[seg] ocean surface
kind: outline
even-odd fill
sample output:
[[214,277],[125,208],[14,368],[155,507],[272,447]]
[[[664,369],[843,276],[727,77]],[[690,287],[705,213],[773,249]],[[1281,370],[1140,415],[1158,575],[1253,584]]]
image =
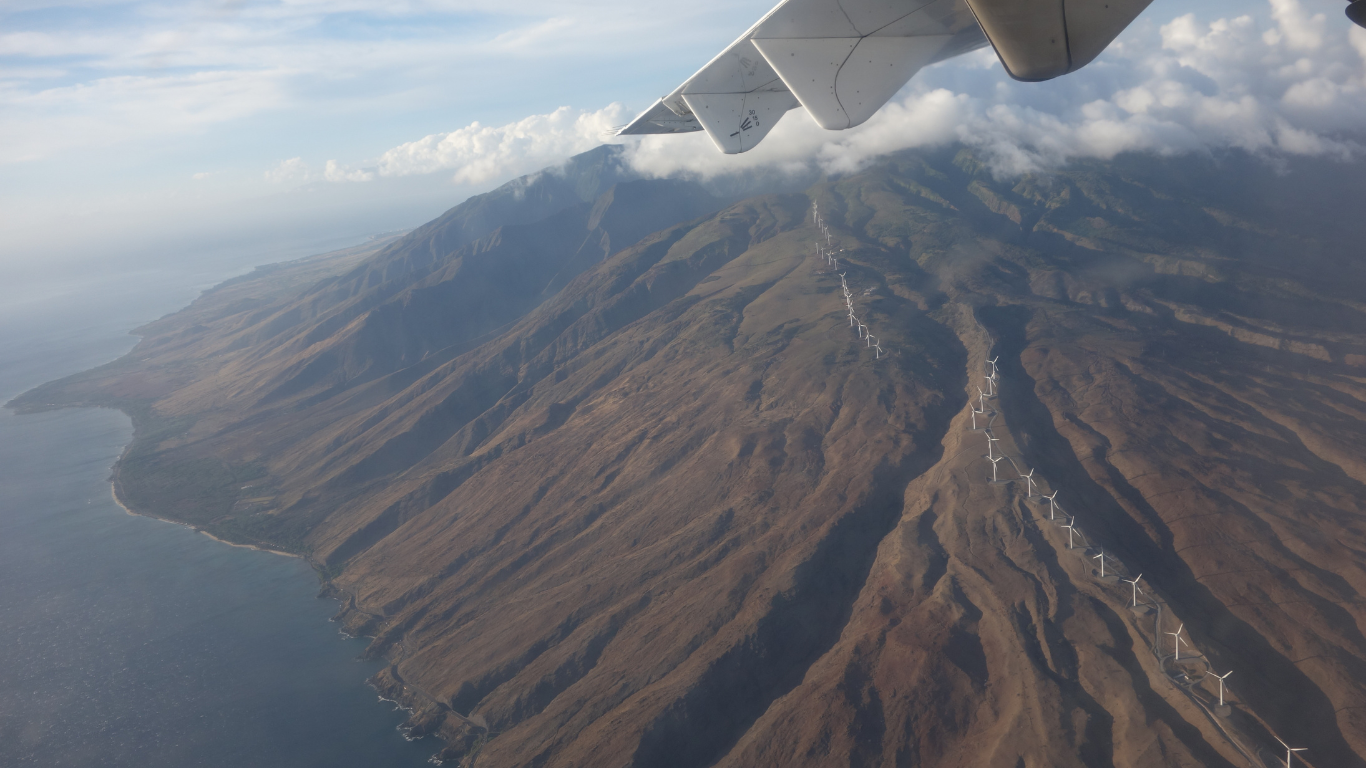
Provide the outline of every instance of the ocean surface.
[[[114,502],[108,480],[111,466],[132,434],[129,419],[115,410],[83,409],[22,416],[0,409],[0,766],[183,768],[376,768],[420,766],[442,746],[432,739],[409,742],[395,729],[405,717],[363,683],[381,664],[355,660],[367,643],[342,637],[330,620],[337,603],[317,597],[318,579],[300,559],[221,544],[182,526],[127,514]],[[54,276],[49,282],[0,292],[0,403],[37,384],[111,360],[133,347],[129,329],[187,304],[200,290],[258,263],[281,260],[265,254],[222,254],[195,264],[111,275]]]

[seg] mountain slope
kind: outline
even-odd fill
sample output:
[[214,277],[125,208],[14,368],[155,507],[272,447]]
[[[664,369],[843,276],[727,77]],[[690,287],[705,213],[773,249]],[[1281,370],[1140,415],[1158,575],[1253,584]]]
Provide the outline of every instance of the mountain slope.
[[[344,600],[343,622],[392,663],[375,684],[414,707],[413,731],[441,733],[447,758],[510,766],[1003,765],[1247,765],[1272,755],[1273,736],[1311,743],[1310,765],[1366,765],[1366,643],[1362,601],[1366,327],[1359,222],[1341,212],[1361,187],[1359,168],[1322,166],[1279,175],[1249,158],[1083,163],[1050,176],[999,180],[969,151],[905,154],[799,194],[754,197],[723,209],[701,189],[672,181],[619,182],[594,197],[445,250],[428,225],[348,272],[267,304],[197,325],[163,319],[125,361],[27,394],[18,406],[111,402],[134,412],[139,435],[117,470],[119,494],[143,511],[188,521],[220,535],[304,552]],[[823,213],[858,315],[886,352],[879,355],[849,327],[837,273],[813,255],[812,202]],[[967,402],[986,405],[1001,479],[995,484]],[[1209,671],[1232,670],[1230,718],[1214,715]],[[1029,470],[1062,509],[1054,515],[1015,476]],[[1112,576],[1138,577],[1151,613],[1130,611],[1131,588]],[[978,399],[993,365],[1000,367],[999,397]],[[1175,660],[1168,634],[1180,622],[1188,648]],[[1103,547],[1110,578],[1094,570]]]

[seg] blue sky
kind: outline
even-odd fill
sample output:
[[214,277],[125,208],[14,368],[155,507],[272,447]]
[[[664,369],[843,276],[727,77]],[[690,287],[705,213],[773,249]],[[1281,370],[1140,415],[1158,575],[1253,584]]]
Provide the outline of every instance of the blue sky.
[[[89,0],[67,3],[8,0],[0,4],[0,263],[12,265],[93,260],[169,247],[183,253],[235,243],[353,234],[416,225],[470,194],[594,145],[607,125],[623,121],[684,79],[766,11],[771,0],[638,1],[318,0],[191,2]],[[1267,153],[1356,155],[1348,133],[1366,117],[1365,36],[1350,31],[1339,0],[1185,3],[1157,0],[1109,53],[1083,72],[1040,86],[1006,80],[989,51],[923,72],[888,110],[861,129],[831,136],[794,111],[759,151],[735,160],[715,155],[700,137],[653,139],[632,149],[646,172],[710,174],[761,164],[821,164],[835,173],[857,167],[883,151],[952,139],[977,144],[997,156],[1002,172],[1024,172],[1080,154],[1105,156],[1116,151],[1195,151],[1224,143]]]

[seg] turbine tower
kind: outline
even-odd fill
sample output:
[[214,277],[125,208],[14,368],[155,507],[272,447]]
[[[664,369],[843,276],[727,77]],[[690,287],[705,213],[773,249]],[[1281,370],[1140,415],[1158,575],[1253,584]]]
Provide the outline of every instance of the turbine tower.
[[1104,579],[1106,577],[1105,570],[1105,562],[1106,558],[1102,548],[1099,554],[1092,557],[1091,559],[1099,559],[1100,563],[1100,578]]
[[1219,707],[1225,707],[1224,696],[1224,682],[1226,678],[1232,674],[1232,670],[1221,676],[1213,673],[1211,669],[1211,675],[1215,677],[1219,680]]
[[1181,643],[1184,642],[1181,637],[1181,633],[1184,627],[1184,623],[1179,625],[1179,626],[1177,631],[1164,633],[1174,637],[1174,660],[1178,662],[1180,658],[1179,653]]
[[875,359],[880,359],[880,355],[882,351],[880,347],[880,342],[874,345],[875,353]]
[[1138,607],[1137,596],[1138,588],[1138,584],[1142,577],[1141,572],[1137,577],[1132,580],[1122,580],[1133,585],[1133,598],[1132,607]]
[[993,437],[989,434],[986,435],[988,442],[988,452],[987,457],[989,460],[994,458],[993,450],[993,443],[1001,440]]
[[970,414],[971,412],[972,426],[971,431],[977,431],[978,429],[976,422],[976,415],[985,413],[985,411],[979,411],[969,402]]
[[[1034,485],[1032,479],[1035,470],[1032,469],[1028,474],[1021,474],[1020,477],[1027,480],[1027,498],[1034,498]],[[974,419],[974,429],[975,427],[975,417]]]
[[997,475],[997,464],[1006,457],[1002,457],[990,458],[993,470],[992,475],[992,482],[995,483],[999,482]]
[[1068,548],[1069,550],[1074,548],[1073,543],[1073,539],[1075,516],[1070,516],[1068,522],[1063,527],[1067,529],[1069,533]]
[[1049,500],[1050,510],[1050,520],[1054,520],[1055,508],[1056,510],[1055,498],[1058,492],[1056,489],[1053,494],[1041,497]]

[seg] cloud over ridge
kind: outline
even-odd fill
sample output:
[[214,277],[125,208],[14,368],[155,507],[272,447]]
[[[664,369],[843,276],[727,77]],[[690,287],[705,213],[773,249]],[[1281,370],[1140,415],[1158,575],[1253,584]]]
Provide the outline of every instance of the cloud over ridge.
[[378,173],[384,176],[401,176],[447,170],[454,171],[454,181],[459,184],[477,185],[508,176],[529,173],[601,144],[609,137],[611,128],[625,121],[626,115],[623,106],[615,103],[595,112],[577,111],[563,106],[548,114],[533,115],[516,122],[497,127],[485,126],[477,122],[451,132],[435,134],[390,149],[379,158],[377,165]]
[[[848,173],[889,152],[958,141],[980,150],[998,174],[1015,175],[1043,170],[1082,157],[1108,159],[1124,152],[1152,152],[1165,155],[1235,148],[1270,157],[1305,155],[1351,159],[1363,151],[1355,139],[1366,124],[1366,32],[1341,17],[1309,12],[1300,0],[1272,0],[1252,13],[1205,21],[1193,12],[1170,19],[1141,19],[1090,67],[1043,85],[1010,82],[989,49],[921,72],[903,92],[860,128],[839,132],[823,131],[799,109],[788,115],[758,148],[739,156],[720,155],[702,133],[679,136],[651,136],[626,143],[630,163],[645,175],[709,177],[758,169],[822,170],[831,173]],[[475,124],[394,147],[379,158],[375,172],[384,176],[450,171],[459,184],[480,184],[525,173],[602,143],[609,127],[630,118],[618,103],[598,111],[574,111],[567,107],[498,127]]]

